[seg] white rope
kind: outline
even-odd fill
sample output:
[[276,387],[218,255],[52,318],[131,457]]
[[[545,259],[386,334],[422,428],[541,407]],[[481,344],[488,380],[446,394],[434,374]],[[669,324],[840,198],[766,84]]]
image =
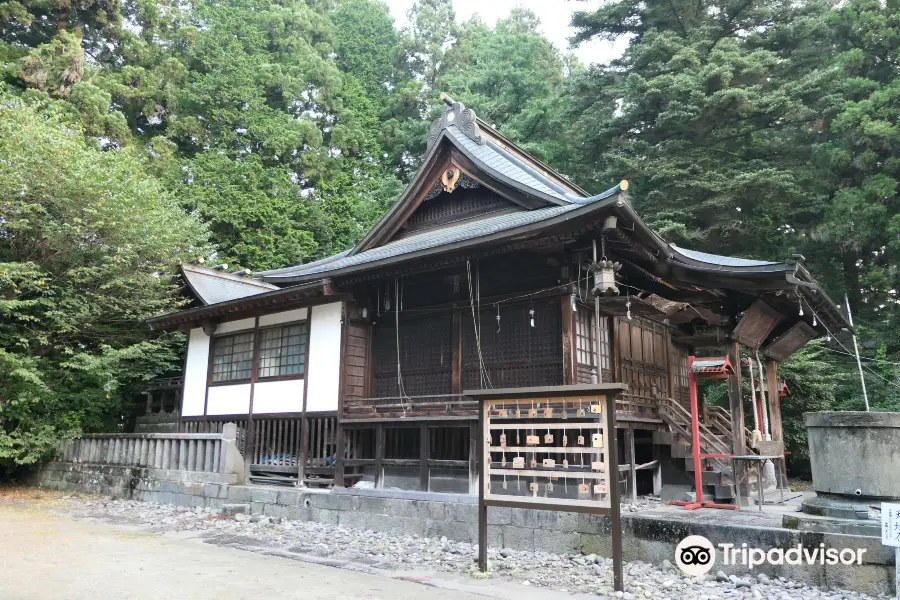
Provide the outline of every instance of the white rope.
[[772,437],[770,433],[769,412],[768,414],[767,398],[768,392],[766,375],[763,370],[763,365],[757,349],[754,352],[760,375],[760,400],[762,404],[763,422],[763,428],[762,432],[764,440],[771,441]]
[[[759,414],[757,408],[757,403],[754,374],[754,363],[752,359],[749,362],[749,367],[751,383],[751,402],[754,421],[754,433],[760,433],[760,427]],[[740,361],[736,368],[740,369]]]
[[402,378],[400,346],[399,325],[399,312],[400,308],[399,289],[399,281],[395,276],[395,321],[396,343],[397,365],[397,378],[398,390],[401,400],[403,400],[403,408],[404,416],[410,407],[408,402],[409,398],[406,393]]
[[[467,268],[468,286],[476,345],[479,362],[479,373],[482,390],[486,387],[493,387],[490,381],[483,359],[479,321],[480,315],[480,277],[478,277],[477,287],[478,305],[478,312],[476,316],[476,300],[471,271],[471,264],[469,259],[467,259]],[[478,270],[475,274],[478,275]]]

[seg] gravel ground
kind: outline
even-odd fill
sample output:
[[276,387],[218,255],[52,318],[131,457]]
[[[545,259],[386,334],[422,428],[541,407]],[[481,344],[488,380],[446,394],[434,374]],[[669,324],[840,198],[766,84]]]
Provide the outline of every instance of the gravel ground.
[[[67,511],[79,516],[133,524],[158,532],[196,532],[214,543],[273,548],[335,560],[368,565],[377,569],[465,573],[477,578],[486,576],[477,571],[473,558],[477,553],[477,545],[416,536],[397,536],[300,521],[291,521],[239,514],[233,517],[216,514],[209,509],[180,507],[133,501],[81,499]],[[695,578],[684,575],[667,561],[659,565],[631,562],[625,564],[626,593],[612,591],[612,560],[591,555],[559,554],[503,549],[489,549],[490,577],[572,593],[591,593],[603,597],[632,599],[677,600],[751,599],[756,600],[856,599],[863,600],[874,597],[849,591],[822,590],[780,578],[773,580],[764,575],[737,577],[718,572]]]

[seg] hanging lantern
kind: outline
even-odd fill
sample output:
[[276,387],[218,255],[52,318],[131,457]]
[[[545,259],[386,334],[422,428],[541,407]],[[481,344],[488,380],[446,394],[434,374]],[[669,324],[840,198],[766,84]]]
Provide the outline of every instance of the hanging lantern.
[[592,292],[594,296],[612,296],[620,293],[615,280],[616,273],[621,269],[621,263],[614,262],[610,260],[601,260],[592,264],[591,267],[594,277],[594,285]]

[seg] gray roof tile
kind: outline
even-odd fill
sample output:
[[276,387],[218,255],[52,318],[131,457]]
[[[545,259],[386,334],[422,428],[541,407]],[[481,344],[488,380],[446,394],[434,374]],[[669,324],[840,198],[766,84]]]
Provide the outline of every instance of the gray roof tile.
[[199,300],[205,304],[209,305],[263,293],[278,289],[277,286],[257,280],[245,278],[225,272],[192,265],[184,264],[181,268],[185,278]]
[[488,146],[479,144],[470,138],[454,125],[446,127],[447,134],[460,144],[471,154],[473,158],[506,177],[542,193],[563,201],[569,202],[571,200],[536,178],[507,158]]
[[702,262],[717,266],[738,267],[745,267],[774,265],[781,264],[776,262],[747,259],[716,255],[703,252],[686,249],[670,244],[673,249],[685,256],[696,261]]
[[579,204],[567,205],[501,215],[431,231],[397,240],[376,248],[353,255],[322,263],[312,263],[291,268],[260,273],[256,275],[266,281],[276,282],[282,279],[317,274],[321,274],[348,267],[372,262],[450,244],[457,242],[481,237],[537,222],[567,213],[583,206]]

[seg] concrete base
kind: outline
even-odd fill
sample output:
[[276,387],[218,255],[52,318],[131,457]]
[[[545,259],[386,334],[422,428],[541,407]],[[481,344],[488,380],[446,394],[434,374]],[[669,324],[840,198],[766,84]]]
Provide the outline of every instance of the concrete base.
[[885,501],[900,499],[900,451],[900,413],[858,412],[817,412],[804,414],[807,431],[814,489],[817,493],[843,496],[851,500],[857,497],[876,498]]
[[789,529],[822,533],[830,533],[865,536],[879,538],[881,534],[881,526],[880,521],[872,519],[866,520],[836,518],[825,516],[816,516],[800,513],[784,514],[782,521],[783,526]]
[[854,499],[841,496],[833,496],[819,493],[814,497],[805,499],[802,504],[802,511],[809,515],[829,517],[840,519],[869,520],[869,504],[880,504],[879,500],[868,500],[864,498]]
[[[197,482],[192,475],[211,476],[178,472],[132,473],[133,469],[52,463],[41,472],[39,480],[43,486],[57,489],[117,495],[121,497],[186,506],[208,507],[235,512],[235,504],[252,513],[401,535],[416,535],[477,543],[477,497],[466,495],[369,489],[347,489],[321,490],[233,485],[221,481]],[[893,552],[881,546],[879,537],[785,528],[772,518],[753,511],[683,510],[665,506],[643,513],[622,514],[624,557],[656,564],[665,560],[674,561],[675,546],[688,535],[703,535],[715,544],[728,543],[766,549],[803,547],[866,548],[862,566],[801,565],[763,566],[753,571],[827,588],[832,587],[873,594],[890,593],[893,588]],[[579,552],[611,557],[611,527],[605,516],[571,513],[491,507],[488,512],[488,539],[490,547],[564,553]],[[715,568],[744,577],[748,572],[746,566],[724,566],[720,550]]]

